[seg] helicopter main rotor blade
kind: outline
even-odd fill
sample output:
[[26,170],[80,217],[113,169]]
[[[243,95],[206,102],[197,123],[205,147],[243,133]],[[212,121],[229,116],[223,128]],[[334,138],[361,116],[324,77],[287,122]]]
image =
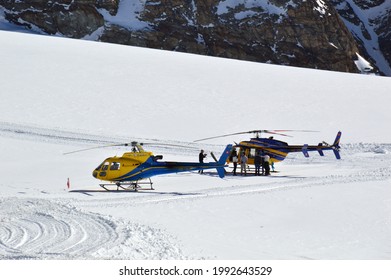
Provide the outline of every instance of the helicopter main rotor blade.
[[65,155],[75,153],[86,151],[94,149],[104,148],[107,147],[124,146],[128,146],[131,144],[127,143],[122,143],[124,144],[114,144],[98,146],[93,147],[89,148],[82,149],[69,152],[63,153],[63,155]]
[[279,132],[318,132],[320,131],[310,130],[272,130],[270,131]]
[[293,137],[290,135],[288,135],[281,132],[318,132],[320,131],[306,130],[254,130],[250,132],[253,133],[262,133],[275,134],[288,137]]
[[183,148],[187,149],[198,150],[198,148],[189,146],[175,144],[161,143],[148,143],[142,142],[144,143],[134,142],[136,141],[128,143],[114,144],[104,145],[87,148],[69,152],[63,153],[63,155],[71,154],[73,153],[82,152],[90,150],[104,148],[108,147],[131,146],[141,145],[141,146],[145,145],[159,147],[174,147]]
[[249,133],[253,133],[257,134],[257,135],[261,133],[274,134],[288,137],[292,137],[293,136],[281,133],[282,132],[289,131],[291,130],[255,130],[247,132]]
[[264,133],[273,134],[289,137],[293,137],[291,135],[285,134],[281,132],[317,132],[319,131],[305,130],[253,130],[251,131],[243,132],[239,132],[235,133],[222,135],[218,136],[211,137],[200,139],[199,139],[192,142],[197,142],[219,138],[236,135],[247,134],[255,133],[256,134]]
[[265,133],[274,134],[278,134],[283,136],[292,137],[292,136],[276,132],[274,132],[270,130],[251,130],[253,131],[240,132],[229,134],[222,135],[218,136],[211,137],[200,139],[193,141],[194,142],[198,142],[206,140],[214,139],[219,138],[230,136],[245,134],[258,133]]
[[240,132],[236,133],[228,134],[217,136],[211,137],[195,140],[192,142],[198,142],[206,140],[214,139],[219,138],[230,136],[236,135],[245,134],[251,133],[251,131],[247,132]]
[[196,147],[181,145],[177,144],[161,143],[144,143],[144,144],[149,146],[164,147],[175,147],[189,149],[197,149],[198,151],[198,148]]

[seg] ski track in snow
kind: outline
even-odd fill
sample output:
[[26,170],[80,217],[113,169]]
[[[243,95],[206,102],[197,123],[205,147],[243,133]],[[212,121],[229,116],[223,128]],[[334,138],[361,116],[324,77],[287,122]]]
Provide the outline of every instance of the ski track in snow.
[[[173,258],[182,259],[183,257],[179,249],[168,241],[173,239],[161,230],[137,224],[128,223],[110,218],[105,218],[97,214],[84,212],[72,207],[56,202],[40,199],[30,199],[9,198],[0,200],[0,220],[1,224],[0,231],[0,259],[121,259],[125,258],[138,259],[168,259]],[[48,213],[42,213],[43,208]]]
[[[390,156],[391,144],[342,144],[343,166],[347,169],[359,165],[356,161],[367,162],[361,169],[352,168],[352,172],[346,172],[341,175],[333,175],[306,178],[283,176],[277,181],[267,178],[258,184],[249,184],[244,180],[238,185],[237,181],[228,187],[215,187],[188,193],[158,192],[140,193],[136,195],[97,197],[91,200],[81,199],[56,199],[20,198],[14,197],[0,198],[0,259],[185,259],[174,238],[161,229],[122,220],[82,210],[96,207],[119,208],[131,205],[166,203],[185,200],[207,199],[219,197],[255,194],[299,188],[305,188],[345,183],[387,180],[391,178]],[[77,146],[98,145],[112,143],[113,138],[83,133],[68,132],[54,129],[0,122],[0,137],[9,137],[32,141],[66,144]],[[301,163],[301,155],[285,159],[289,163]],[[186,149],[180,150],[171,147],[166,150],[172,153],[186,153]],[[314,160],[316,164],[336,159],[323,158]],[[373,165],[374,160],[379,156],[383,157]],[[123,141],[126,139],[117,137],[114,141]],[[230,175],[224,180],[230,180]]]
[[230,196],[244,195],[287,190],[299,188],[306,188],[320,186],[327,186],[335,184],[344,184],[358,182],[370,182],[387,180],[391,178],[391,167],[382,167],[370,170],[344,175],[333,175],[322,177],[289,179],[283,182],[263,182],[260,184],[246,184],[236,185],[226,188],[217,187],[192,193],[170,192],[165,193],[159,192],[155,194],[149,193],[145,195],[132,197],[128,196],[124,197],[116,197],[111,199],[105,198],[92,200],[87,202],[83,201],[75,202],[75,204],[81,207],[90,207],[92,208],[101,206],[108,207],[121,208],[127,205],[151,204],[172,202],[182,200],[188,200],[203,199]]

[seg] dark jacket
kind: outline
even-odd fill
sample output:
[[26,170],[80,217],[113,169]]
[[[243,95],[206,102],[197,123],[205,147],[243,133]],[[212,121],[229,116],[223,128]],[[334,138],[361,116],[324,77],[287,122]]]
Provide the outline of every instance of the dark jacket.
[[206,156],[206,154],[204,154],[201,152],[200,151],[199,158],[199,162],[202,163],[203,163],[203,160]]
[[262,159],[260,155],[255,155],[254,160],[254,164],[257,165],[261,165]]

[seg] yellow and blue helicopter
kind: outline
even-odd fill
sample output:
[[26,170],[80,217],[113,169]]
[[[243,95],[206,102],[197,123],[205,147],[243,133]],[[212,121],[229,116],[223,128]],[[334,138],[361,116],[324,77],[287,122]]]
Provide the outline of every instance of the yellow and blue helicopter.
[[[259,153],[270,156],[270,162],[276,162],[283,161],[289,153],[296,152],[302,152],[305,157],[309,157],[309,151],[317,151],[321,156],[325,156],[323,151],[329,150],[333,151],[337,159],[341,159],[339,151],[340,151],[340,139],[342,134],[339,130],[333,144],[331,145],[323,141],[317,145],[310,145],[306,144],[302,145],[290,145],[284,141],[276,140],[273,136],[266,138],[260,137],[261,133],[273,134],[291,137],[291,136],[281,132],[296,131],[298,130],[251,130],[253,131],[240,132],[195,140],[194,142],[196,142],[229,136],[245,134],[254,134],[257,136],[247,141],[242,141],[234,146],[235,147],[239,148],[239,160],[241,155],[245,153],[248,158],[248,164],[254,164],[254,159],[256,154]],[[314,131],[302,130],[300,132],[312,132]],[[228,158],[228,164],[230,161]]]
[[[120,157],[115,156],[105,159],[92,173],[93,177],[107,182],[99,185],[106,190],[109,190],[107,186],[112,185],[116,185],[118,191],[120,187],[125,190],[132,190],[136,191],[140,189],[144,189],[153,190],[151,177],[164,174],[184,172],[194,171],[208,169],[216,169],[220,179],[225,176],[226,161],[230,154],[232,149],[232,145],[227,145],[219,160],[207,163],[189,162],[160,161],[164,157],[161,155],[154,156],[152,152],[146,151],[142,148],[143,143],[131,142],[130,144],[132,148],[131,152],[126,152]],[[116,144],[108,146],[130,146],[127,142],[126,144]],[[147,184],[150,188],[142,188],[141,184]],[[148,181],[140,181],[144,179],[148,179]]]

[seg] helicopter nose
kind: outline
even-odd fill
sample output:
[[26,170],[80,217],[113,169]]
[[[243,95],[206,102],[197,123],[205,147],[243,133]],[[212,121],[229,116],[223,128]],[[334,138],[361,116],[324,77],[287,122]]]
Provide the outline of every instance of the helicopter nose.
[[97,178],[97,176],[98,172],[95,170],[94,169],[92,176],[93,174],[93,177]]

